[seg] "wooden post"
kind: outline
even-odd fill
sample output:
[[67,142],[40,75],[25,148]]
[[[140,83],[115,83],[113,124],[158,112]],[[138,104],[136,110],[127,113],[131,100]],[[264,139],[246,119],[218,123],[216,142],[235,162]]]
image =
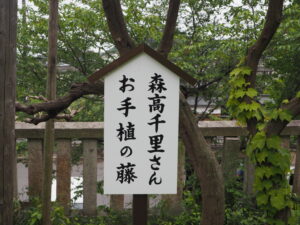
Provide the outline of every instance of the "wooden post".
[[57,164],[56,162],[57,168],[56,167],[57,176],[56,174],[57,182],[57,201],[64,209],[66,215],[68,215],[70,210],[71,187],[71,139],[58,139],[57,142]]
[[[51,214],[51,193],[53,162],[54,140],[54,120],[50,119],[46,124],[44,140],[44,153],[43,168],[44,174],[43,185],[42,208],[42,225],[51,225],[50,212]],[[47,91],[47,100],[54,100],[56,97],[56,78],[57,44],[58,18],[58,0],[49,0],[49,16],[48,39],[48,68]]]
[[110,208],[117,211],[120,211],[124,209],[124,195],[110,195]]
[[148,199],[147,195],[133,195],[133,211],[132,209],[133,215],[132,214],[133,219],[133,225],[147,225],[148,217]]
[[296,193],[299,197],[300,195],[300,136],[298,136],[297,139],[296,157],[296,159],[294,172],[293,189],[293,193]]
[[94,216],[96,215],[97,203],[97,169],[97,140],[93,139],[87,139],[83,140],[83,158],[84,156],[83,163],[83,208],[84,214],[90,216]]
[[13,225],[13,211],[14,169],[16,157],[15,142],[15,103],[16,69],[16,34],[17,12],[17,0],[0,0],[0,225]]
[[238,168],[239,164],[238,157],[239,157],[240,145],[241,145],[240,138],[236,137],[225,137],[222,160],[222,165],[224,180],[225,184],[226,184],[231,181],[233,181],[236,177],[236,172]]
[[43,143],[42,139],[28,139],[28,152],[29,156],[28,171],[28,182],[29,190],[28,188],[29,197],[37,197],[41,198],[42,188],[43,182],[42,177],[43,179],[43,174],[42,153]]
[[244,192],[249,196],[252,196],[254,194],[253,192],[254,176],[255,172],[255,168],[253,164],[249,158],[249,157],[246,156],[244,161],[245,165],[244,177],[243,188]]

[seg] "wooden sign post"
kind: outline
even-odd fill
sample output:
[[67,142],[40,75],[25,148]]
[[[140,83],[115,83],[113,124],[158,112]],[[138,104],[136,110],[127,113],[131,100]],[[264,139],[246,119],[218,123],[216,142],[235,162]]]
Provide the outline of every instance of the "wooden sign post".
[[17,14],[17,0],[0,0],[0,225],[13,225],[13,197],[16,186],[15,182],[16,168],[15,129],[15,103],[16,69],[16,36]]
[[89,79],[94,81],[104,76],[105,87],[104,98],[104,194],[133,194],[133,218],[134,224],[142,225],[147,223],[147,194],[177,194],[177,165],[179,102],[179,78],[182,77],[193,84],[195,80],[147,46],[143,44],[92,75]]

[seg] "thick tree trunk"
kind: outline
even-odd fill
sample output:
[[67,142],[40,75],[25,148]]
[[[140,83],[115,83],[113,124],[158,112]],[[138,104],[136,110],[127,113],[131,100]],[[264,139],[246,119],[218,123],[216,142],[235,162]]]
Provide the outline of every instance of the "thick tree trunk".
[[15,139],[15,103],[16,69],[16,31],[17,9],[17,0],[0,0],[0,225],[13,225],[13,218],[14,172],[16,160]]
[[224,210],[225,206],[224,193],[224,187],[222,173],[221,169],[215,157],[215,156],[206,142],[198,127],[190,108],[181,93],[180,100],[180,134],[185,145],[185,147],[191,161],[196,174],[200,182],[202,194],[202,218],[201,225],[224,225]]
[[[44,173],[43,188],[42,205],[43,203],[42,212],[42,217],[43,225],[51,225],[51,221],[50,217],[51,213],[51,194],[52,176],[53,158],[53,154],[55,142],[54,135],[54,120],[50,119],[46,124],[44,142],[44,155],[43,166]],[[49,17],[48,40],[48,68],[47,91],[47,99],[54,100],[56,96],[56,72],[57,50],[57,41],[58,19],[58,0],[49,0]]]

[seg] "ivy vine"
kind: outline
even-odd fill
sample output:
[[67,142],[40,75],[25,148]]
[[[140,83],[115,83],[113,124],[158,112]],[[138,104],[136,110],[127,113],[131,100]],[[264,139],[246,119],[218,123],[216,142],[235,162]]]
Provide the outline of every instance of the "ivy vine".
[[[273,120],[289,121],[293,118],[287,111],[280,109],[269,111],[259,104],[257,99],[258,93],[254,88],[250,87],[250,83],[246,82],[246,78],[251,74],[251,70],[249,67],[242,65],[237,65],[239,66],[230,73],[230,80],[231,90],[227,105],[229,111],[233,117],[237,119],[239,123],[244,124],[251,119],[256,119],[258,132],[254,135],[249,137],[249,141],[247,147],[246,152],[248,156],[255,165],[255,175],[254,188],[256,192],[256,197],[257,205],[266,212],[268,224],[273,225],[285,225],[284,221],[275,218],[277,213],[282,210],[292,208],[291,191],[287,179],[287,174],[290,170],[290,154],[288,150],[282,147],[280,137],[276,135],[272,136],[268,136],[265,131],[266,124]],[[296,97],[300,98],[300,92],[298,92]],[[291,217],[289,224],[293,224]],[[284,100],[283,103],[288,103],[288,100]]]

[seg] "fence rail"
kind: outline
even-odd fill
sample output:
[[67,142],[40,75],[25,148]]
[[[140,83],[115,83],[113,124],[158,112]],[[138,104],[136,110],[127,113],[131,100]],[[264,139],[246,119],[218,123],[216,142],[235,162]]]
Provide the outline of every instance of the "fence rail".
[[[83,210],[86,215],[95,215],[97,204],[97,192],[96,188],[97,176],[97,142],[103,142],[103,122],[55,122],[55,132],[57,153],[56,158],[57,199],[64,208],[68,212],[70,208],[70,188],[66,188],[66,186],[70,187],[72,139],[78,139],[82,141],[83,145]],[[238,165],[232,154],[239,154],[241,142],[239,137],[248,135],[245,127],[241,126],[235,121],[200,121],[198,125],[203,134],[208,140],[215,136],[224,137],[224,142],[222,156],[224,160],[222,166],[225,178],[235,176],[236,169]],[[21,122],[16,122],[16,138],[28,139],[28,192],[29,196],[39,196],[42,191],[42,158],[44,130],[45,124],[34,125]],[[300,120],[295,120],[290,122],[281,134],[284,138],[285,145],[289,148],[289,135],[300,136]],[[116,195],[110,196],[110,206],[119,210],[124,207],[124,196]],[[178,187],[182,188],[184,181],[184,162],[178,168]],[[178,194],[173,196],[172,202],[179,201],[183,190],[178,190]],[[181,163],[185,160],[179,160]],[[181,153],[181,157],[185,157]]]

